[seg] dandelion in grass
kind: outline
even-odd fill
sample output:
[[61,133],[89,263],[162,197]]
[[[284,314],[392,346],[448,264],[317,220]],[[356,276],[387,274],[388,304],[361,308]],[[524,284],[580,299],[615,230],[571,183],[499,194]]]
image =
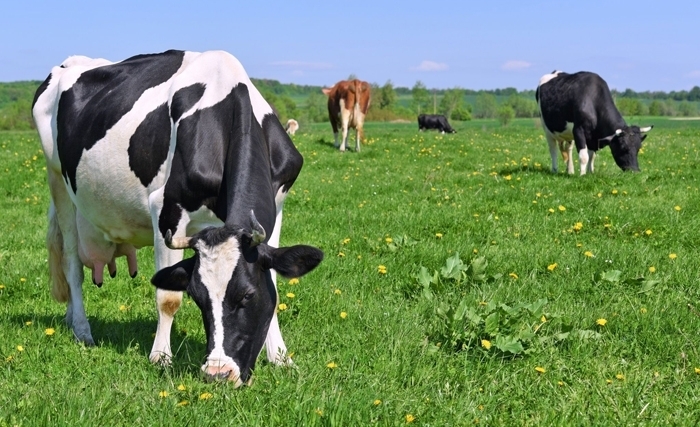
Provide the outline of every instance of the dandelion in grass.
[[25,325],[28,326],[32,325],[33,322],[31,321],[27,321],[26,320]]
[[348,315],[347,313],[343,311],[343,312],[340,313],[340,316],[342,319],[346,319]]
[[640,308],[640,313],[642,314],[646,314],[647,312],[647,308],[643,307]]
[[295,285],[299,283],[299,279],[297,278],[293,278],[289,280],[288,284],[291,285]]
[[335,295],[341,295],[342,293],[343,292],[339,289],[335,289],[334,292]]
[[492,344],[489,340],[483,339],[481,341],[481,346],[487,350],[490,350],[491,346],[492,348]]
[[509,273],[509,277],[511,277],[513,279],[518,279],[518,275],[514,272],[510,272],[512,273]]
[[474,248],[472,252],[474,253],[472,254],[478,254],[478,249]]
[[385,240],[386,243],[392,243],[393,241],[394,240],[390,237],[386,237]]
[[510,175],[506,175],[504,178],[505,180],[510,181],[512,178],[512,176]]
[[379,265],[378,268],[378,273],[382,274],[386,274],[387,273],[387,269],[386,266],[382,265]]
[[278,310],[280,311],[284,311],[288,309],[288,308],[287,304],[283,303],[282,303],[278,305]]
[[45,333],[47,336],[51,336],[55,334],[55,329],[53,328],[47,328],[46,330],[45,328]]
[[578,231],[577,232],[582,230],[583,226],[582,222],[579,222],[575,223],[573,227],[572,227],[574,231]]
[[5,289],[5,285],[4,284],[0,284],[0,290]]
[[564,382],[562,381],[558,381],[557,383],[560,387],[564,386]]
[[436,233],[435,236],[437,239],[441,239],[443,236],[443,234],[441,233]]
[[177,388],[180,391],[186,391],[186,386],[183,384],[179,384]]
[[335,362],[331,362],[327,364],[326,367],[330,369],[336,369],[338,366]]
[[541,374],[544,374],[546,371],[546,369],[542,367],[538,366],[536,368],[535,366],[535,371],[536,371]]
[[559,205],[558,208],[558,210],[562,212],[566,211],[566,207],[562,205]]
[[610,192],[614,195],[618,194],[618,190],[616,189],[614,189]]
[[212,398],[213,396],[214,395],[208,392],[205,392],[201,394],[200,393],[199,400],[207,400]]
[[624,374],[620,373],[616,374],[615,378],[621,381],[624,381],[625,377]]
[[373,401],[373,405],[376,406],[377,406],[381,405],[382,401],[380,399],[376,399]]
[[700,368],[696,367],[694,369],[695,373],[700,375]]
[[605,326],[607,324],[607,320],[604,318],[600,318],[596,320],[596,325],[601,326]]
[[547,318],[543,315],[540,320],[542,322],[540,323],[545,323],[547,322]]
[[163,398],[167,397],[170,394],[166,391],[160,391],[159,394],[160,397]]
[[414,422],[416,418],[415,416],[411,414],[407,414],[405,417],[406,423],[412,423]]
[[548,264],[547,269],[548,271],[553,272],[558,266],[557,262],[549,265]]
[[16,347],[17,351],[22,352],[24,351],[24,347],[21,345],[19,345]]
[[584,253],[584,257],[585,256],[590,258],[595,256],[594,255],[591,251],[585,251]]
[[601,198],[602,197],[602,193],[600,191],[598,194],[597,192],[597,197]]
[[648,229],[645,232],[646,235],[649,236],[652,234],[652,230]]
[[291,299],[295,298],[295,294],[290,292],[286,294],[286,297]]
[[26,282],[26,278],[22,277],[21,279],[20,277],[20,282]]
[[612,384],[612,380],[610,379],[606,379],[606,384]]
[[125,305],[120,305],[119,310],[123,312],[127,311],[128,309],[129,308]]
[[320,408],[316,408],[314,412],[319,416],[321,417],[323,416],[323,412]]
[[345,257],[345,253],[343,252],[339,252],[338,255],[338,257]]
[[669,259],[674,260],[677,258],[677,254],[673,253],[672,253],[670,254],[669,255]]
[[189,401],[185,400],[178,402],[176,406],[180,407],[187,406],[189,403]]
[[351,240],[350,238],[345,238],[342,242],[343,246],[344,245],[348,244]]
[[556,211],[552,208],[550,208],[547,210],[551,213],[553,213]]
[[677,205],[677,206],[674,207],[674,210],[677,211],[681,211],[681,207]]
[[656,270],[655,266],[650,266],[648,269],[649,272],[653,274],[654,272],[655,274]]

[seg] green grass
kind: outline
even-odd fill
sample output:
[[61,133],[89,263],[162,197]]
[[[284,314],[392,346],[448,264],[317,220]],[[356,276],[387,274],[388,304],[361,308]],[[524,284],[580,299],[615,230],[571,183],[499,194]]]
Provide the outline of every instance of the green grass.
[[[457,134],[418,133],[416,124],[367,124],[362,153],[338,153],[328,124],[305,125],[294,139],[306,162],[286,206],[282,244],[310,243],[325,250],[325,261],[296,285],[280,279],[280,298],[289,308],[279,314],[282,331],[297,366],[294,370],[271,366],[260,357],[252,387],[235,390],[228,384],[205,383],[198,372],[205,354],[205,338],[199,311],[187,296],[173,326],[174,365],[168,369],[150,365],[148,359],[156,324],[151,247],[139,251],[139,277],[129,280],[124,260],[119,261],[119,276],[98,289],[86,281],[84,288],[87,311],[98,346],[89,349],[75,343],[63,322],[65,307],[50,299],[44,241],[48,193],[38,139],[33,132],[0,133],[0,228],[3,232],[0,249],[0,426],[71,425],[405,425],[409,413],[418,425],[578,425],[694,425],[700,418],[700,377],[694,369],[700,367],[699,207],[700,122],[641,118],[634,123],[655,125],[640,155],[641,173],[621,173],[607,148],[597,157],[595,174],[582,177],[551,174],[547,147],[536,119],[516,120],[505,129],[493,121],[454,122]],[[438,271],[456,251],[466,263],[481,255],[488,261],[487,275],[497,277],[484,282],[467,281],[434,296],[440,304],[455,305],[464,298],[475,311],[485,302],[515,304],[547,298],[546,312],[563,317],[574,329],[597,331],[600,339],[570,338],[559,344],[536,343],[528,354],[513,358],[473,342],[463,350],[436,349],[434,306],[421,296],[415,277],[421,266]],[[386,237],[396,240],[405,235],[418,243],[391,249]],[[620,281],[596,280],[598,273],[620,270]],[[631,279],[656,279],[648,289]],[[596,325],[596,319],[607,319],[605,327]]]

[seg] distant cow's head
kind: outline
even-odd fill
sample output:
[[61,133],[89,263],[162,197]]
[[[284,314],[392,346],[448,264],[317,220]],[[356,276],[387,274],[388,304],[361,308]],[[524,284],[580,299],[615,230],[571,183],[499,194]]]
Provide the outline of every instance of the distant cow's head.
[[647,136],[646,133],[654,127],[652,126],[641,128],[634,126],[626,126],[617,130],[614,134],[599,140],[601,146],[609,145],[614,159],[617,165],[624,171],[632,170],[633,171],[639,171],[638,158],[638,153],[641,148],[642,143]]
[[194,256],[157,272],[151,282],[158,288],[176,291],[186,291],[201,309],[207,340],[207,359],[201,370],[211,379],[229,379],[238,386],[248,381],[265,340],[268,329],[277,304],[277,295],[272,281],[270,269],[274,269],[284,277],[298,277],[307,273],[317,266],[323,258],[323,253],[317,248],[301,245],[283,248],[274,248],[264,243],[266,233],[252,214],[251,224],[243,227],[226,225],[216,228],[207,228],[191,237],[181,238],[172,238],[169,231],[165,235],[166,244],[173,249],[193,248],[195,252]]

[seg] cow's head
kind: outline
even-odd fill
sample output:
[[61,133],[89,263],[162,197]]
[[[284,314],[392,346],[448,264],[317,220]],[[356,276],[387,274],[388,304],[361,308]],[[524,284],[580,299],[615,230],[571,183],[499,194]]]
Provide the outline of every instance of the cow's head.
[[241,227],[226,225],[216,228],[208,228],[190,237],[172,238],[169,230],[165,235],[166,244],[172,249],[192,248],[196,252],[194,256],[157,272],[151,282],[158,288],[176,291],[186,291],[201,309],[207,340],[207,359],[202,369],[209,379],[227,379],[235,382],[236,387],[249,381],[257,358],[263,346],[269,326],[277,304],[277,295],[271,276],[270,268],[287,277],[300,277],[313,269],[323,260],[323,252],[311,246],[300,245],[282,248],[274,248],[266,244],[264,230],[251,212],[251,224]]
[[638,158],[638,153],[641,148],[642,143],[647,136],[646,133],[654,127],[652,126],[642,128],[635,126],[624,126],[623,128],[617,129],[615,133],[607,137],[600,139],[599,143],[601,147],[609,145],[611,149],[613,157],[617,165],[624,171],[630,170],[635,171],[639,171]]

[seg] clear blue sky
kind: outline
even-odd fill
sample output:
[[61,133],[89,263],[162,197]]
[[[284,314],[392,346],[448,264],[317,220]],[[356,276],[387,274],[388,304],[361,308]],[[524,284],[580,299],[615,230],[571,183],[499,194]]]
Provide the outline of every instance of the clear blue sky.
[[149,1],[73,1],[50,1],[24,0],[5,3],[0,31],[0,81],[43,80],[53,66],[74,53],[117,61],[139,53],[158,52],[172,48],[201,51],[215,49],[227,50],[239,58],[251,77],[276,79],[284,83],[330,85],[354,72],[361,79],[382,84],[391,79],[395,86],[412,86],[419,79],[429,87],[484,89],[515,87],[520,90],[535,88],[541,75],[556,69],[572,72],[584,70],[598,72],[613,88],[641,90],[687,90],[700,83],[700,1],[596,1],[449,1],[437,0],[407,1],[358,0],[344,1]]

